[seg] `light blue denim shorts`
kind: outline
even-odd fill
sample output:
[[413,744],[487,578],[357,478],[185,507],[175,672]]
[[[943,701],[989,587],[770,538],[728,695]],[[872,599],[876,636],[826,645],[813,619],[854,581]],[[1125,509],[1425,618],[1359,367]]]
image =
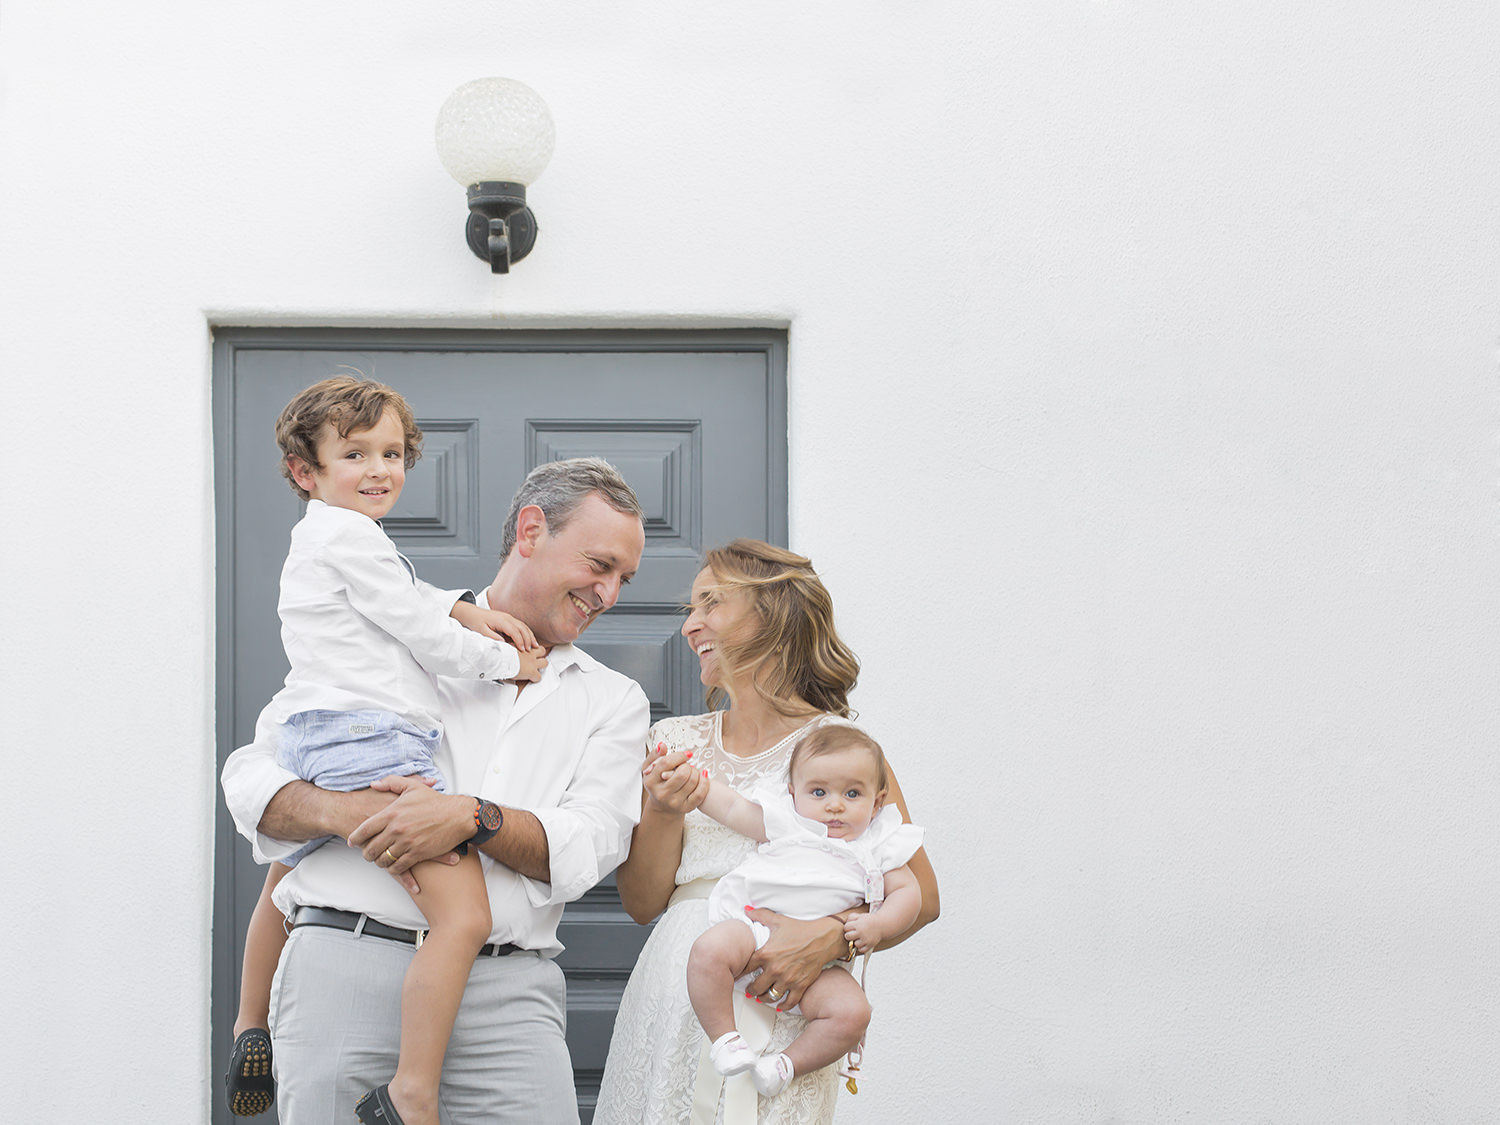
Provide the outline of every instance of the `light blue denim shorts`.
[[[335,791],[361,790],[386,776],[418,776],[435,780],[437,790],[446,791],[445,783],[432,758],[441,740],[441,731],[417,727],[398,714],[375,710],[346,711],[318,710],[294,713],[279,729],[277,763],[320,788]],[[290,866],[334,837],[328,836],[309,843],[281,861]]]

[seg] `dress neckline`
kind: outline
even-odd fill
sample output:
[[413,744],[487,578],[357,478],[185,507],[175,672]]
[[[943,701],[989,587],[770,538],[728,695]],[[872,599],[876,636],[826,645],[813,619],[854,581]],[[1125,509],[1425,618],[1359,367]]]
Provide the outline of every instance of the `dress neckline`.
[[736,755],[726,749],[723,740],[722,729],[723,717],[726,712],[722,710],[715,710],[714,715],[712,734],[715,745],[725,756],[739,762],[754,762],[777,753],[782,750],[811,726],[827,717],[825,713],[818,713],[801,726],[790,732],[772,746],[753,755],[743,756]]

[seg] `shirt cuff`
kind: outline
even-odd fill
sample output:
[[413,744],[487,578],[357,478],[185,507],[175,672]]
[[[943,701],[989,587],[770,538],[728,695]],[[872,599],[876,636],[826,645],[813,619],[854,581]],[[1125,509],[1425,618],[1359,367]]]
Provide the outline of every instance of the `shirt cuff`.
[[562,904],[578,899],[596,884],[614,866],[604,867],[587,830],[578,823],[578,813],[556,807],[531,810],[541,825],[547,837],[551,882],[543,882],[522,876],[530,904],[537,908]]
[[278,791],[290,782],[300,780],[297,775],[271,762],[250,760],[231,755],[225,765],[222,778],[226,805],[239,832],[250,842],[256,863],[265,864],[282,859],[296,851],[306,841],[284,841],[261,832],[258,826],[266,807]]
[[520,669],[520,652],[506,642],[495,642],[496,648],[494,659],[488,678],[501,681],[513,679],[519,675]]

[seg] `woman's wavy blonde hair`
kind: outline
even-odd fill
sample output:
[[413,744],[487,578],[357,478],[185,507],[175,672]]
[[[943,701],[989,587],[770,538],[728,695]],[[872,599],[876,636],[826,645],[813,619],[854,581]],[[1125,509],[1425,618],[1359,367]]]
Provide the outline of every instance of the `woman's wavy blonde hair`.
[[[718,644],[718,659],[730,673],[747,670],[755,689],[772,709],[789,716],[798,712],[789,700],[797,697],[818,710],[847,718],[854,716],[847,699],[857,680],[859,660],[835,632],[832,598],[807,558],[759,540],[737,539],[706,554],[703,564],[712,571],[717,592],[745,592],[761,627],[743,642]],[[707,692],[708,706],[716,709],[727,703],[727,693],[716,685]]]

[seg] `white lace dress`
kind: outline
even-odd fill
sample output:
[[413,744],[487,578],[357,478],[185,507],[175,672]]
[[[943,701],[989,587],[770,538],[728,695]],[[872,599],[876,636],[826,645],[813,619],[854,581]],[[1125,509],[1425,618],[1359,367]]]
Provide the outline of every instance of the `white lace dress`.
[[[669,905],[647,942],[623,994],[594,1117],[595,1125],[685,1125],[689,1122],[700,1056],[705,1037],[687,997],[685,968],[692,943],[708,926],[705,896]],[[721,712],[662,720],[651,729],[647,745],[665,743],[668,751],[692,750],[694,763],[707,769],[711,777],[747,794],[760,781],[784,777],[792,747],[825,719],[816,719],[763,753],[749,758],[733,757],[723,749],[720,734]],[[679,886],[724,875],[754,851],[756,843],[695,810],[685,816],[682,859],[674,880]],[[826,1125],[832,1121],[839,1084],[835,1065],[808,1075],[798,1075],[778,1097],[759,1099],[758,1125]],[[776,1016],[769,1051],[781,1051],[803,1030],[803,1018],[786,1013]]]

